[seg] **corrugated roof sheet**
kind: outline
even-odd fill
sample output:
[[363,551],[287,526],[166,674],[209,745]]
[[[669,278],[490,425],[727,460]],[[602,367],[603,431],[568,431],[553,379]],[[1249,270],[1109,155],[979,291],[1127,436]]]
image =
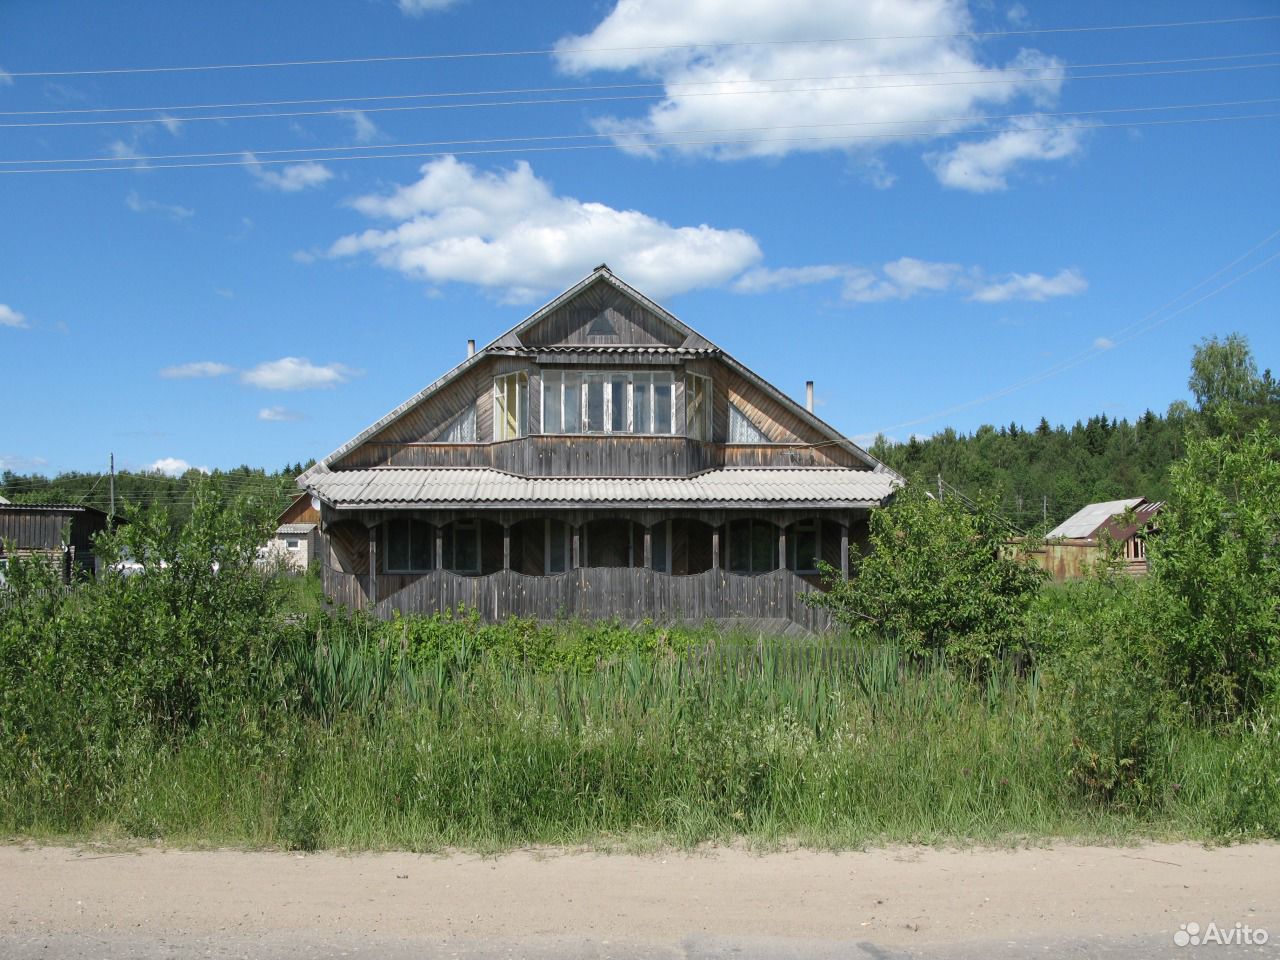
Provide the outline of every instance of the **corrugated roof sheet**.
[[633,504],[670,503],[710,504],[792,502],[881,503],[899,484],[891,473],[842,469],[723,469],[689,477],[637,478],[525,478],[486,468],[373,468],[320,474],[311,478],[309,489],[326,502],[336,506],[389,506],[539,503],[571,503]]
[[313,522],[308,523],[288,523],[280,524],[276,530],[277,534],[285,535],[290,534],[307,534],[311,532],[316,528],[317,524]]
[[1158,510],[1161,504],[1150,504],[1144,498],[1140,497],[1089,504],[1053,529],[1046,535],[1047,539],[1063,538],[1068,539],[1091,539],[1105,526],[1111,523],[1113,518],[1131,508],[1135,508],[1141,520],[1146,520]]

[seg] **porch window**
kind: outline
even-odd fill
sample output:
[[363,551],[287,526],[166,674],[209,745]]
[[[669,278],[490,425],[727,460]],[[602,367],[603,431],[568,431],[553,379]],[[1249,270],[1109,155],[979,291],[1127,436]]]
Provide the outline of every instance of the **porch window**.
[[794,571],[804,573],[817,573],[819,560],[821,556],[821,526],[817,520],[798,521],[791,526],[787,539],[788,559],[788,568]]
[[546,434],[609,433],[672,434],[673,376],[668,372],[595,372],[584,374],[576,372],[547,370],[543,375],[542,432]]
[[671,549],[670,520],[664,520],[653,525],[650,529],[650,542],[652,569],[658,572],[671,573]]
[[686,390],[685,394],[687,434],[690,439],[709,441],[712,437],[712,385],[710,377],[690,373],[686,380]]
[[478,521],[457,521],[447,526],[443,532],[442,553],[442,568],[458,573],[475,574],[480,572],[480,534]]
[[434,551],[434,530],[429,523],[410,518],[394,518],[384,522],[384,542],[386,546],[385,568],[388,573],[409,573],[424,572],[433,569]]
[[732,521],[729,525],[728,566],[730,572],[748,574],[766,573],[778,568],[778,533],[775,525],[767,521],[750,518]]
[[558,519],[547,519],[545,523],[544,558],[544,573],[548,575],[567,572],[569,566],[570,552],[570,529],[568,524]]
[[494,440],[500,441],[518,438],[527,435],[528,399],[528,373],[521,372],[495,377],[494,382]]

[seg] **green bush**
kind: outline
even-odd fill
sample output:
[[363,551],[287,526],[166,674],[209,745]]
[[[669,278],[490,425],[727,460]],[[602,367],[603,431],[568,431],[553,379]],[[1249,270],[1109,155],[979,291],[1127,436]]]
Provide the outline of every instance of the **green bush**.
[[918,483],[911,483],[897,493],[888,507],[873,510],[870,520],[870,552],[865,556],[851,554],[851,577],[846,581],[831,567],[824,567],[826,593],[805,594],[805,601],[826,608],[857,636],[889,638],[911,653],[939,653],[968,666],[988,665],[1007,654],[1025,649],[1025,616],[1044,579],[1043,571],[1006,547],[1009,530],[987,507],[969,508],[956,498],[936,500]]

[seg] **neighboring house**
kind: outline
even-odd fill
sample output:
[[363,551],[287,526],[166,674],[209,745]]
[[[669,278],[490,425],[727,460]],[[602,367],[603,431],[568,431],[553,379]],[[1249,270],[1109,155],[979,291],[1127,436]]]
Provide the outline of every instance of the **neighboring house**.
[[463,362],[305,472],[297,482],[320,501],[322,574],[326,593],[337,602],[379,614],[473,607],[490,620],[509,616],[770,621],[772,626],[824,629],[828,616],[799,602],[795,594],[816,589],[819,560],[847,573],[849,544],[864,544],[868,511],[888,500],[902,478],[602,266],[537,312]]
[[305,572],[312,560],[318,557],[320,544],[318,503],[310,494],[304,493],[297,497],[279,517],[274,537],[260,552],[260,559],[267,562],[277,562],[293,572]]
[[76,572],[92,575],[97,572],[92,543],[93,536],[107,528],[107,516],[104,512],[88,506],[72,504],[14,504],[7,502],[0,503],[0,561],[6,562],[12,556],[44,555],[56,564],[65,583],[70,581]]
[[1128,573],[1141,576],[1147,572],[1146,537],[1156,530],[1156,517],[1165,504],[1140,498],[1131,498],[1088,505],[1047,533],[1043,548],[1030,552],[1030,556],[1046,570],[1057,583],[1086,576],[1089,567],[1103,557],[1103,542],[1109,540],[1118,547],[1119,558],[1123,560]]

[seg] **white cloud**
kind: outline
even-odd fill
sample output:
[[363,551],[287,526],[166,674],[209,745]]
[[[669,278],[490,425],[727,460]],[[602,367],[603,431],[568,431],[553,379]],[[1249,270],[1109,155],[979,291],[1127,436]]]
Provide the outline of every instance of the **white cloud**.
[[208,378],[221,376],[234,372],[232,367],[222,363],[211,361],[199,361],[166,367],[160,370],[159,374],[162,378],[171,379],[181,379]]
[[314,365],[306,358],[285,357],[278,360],[265,362],[241,373],[241,381],[246,384],[264,389],[275,390],[295,390],[332,387],[345,382],[358,372],[338,362],[325,365]]
[[842,285],[842,298],[849,302],[866,303],[908,299],[925,294],[966,293],[969,300],[991,303],[1020,300],[1041,302],[1056,297],[1077,295],[1087,291],[1088,283],[1078,268],[1067,268],[1050,277],[1036,273],[1007,275],[990,279],[981,267],[903,257],[876,267],[847,264],[833,264],[777,268],[755,268],[744,273],[733,285],[734,292],[752,294],[782,290],[798,286],[840,281]]
[[12,76],[2,68],[0,68],[0,86],[8,86],[13,84]]
[[[974,28],[963,0],[901,0],[875,3],[820,0],[619,0],[608,15],[585,35],[564,37],[558,44],[557,64],[575,76],[598,71],[634,71],[663,83],[664,98],[640,117],[606,116],[595,121],[598,129],[640,153],[651,149],[637,144],[637,134],[668,142],[695,139],[739,141],[734,143],[673,145],[671,151],[724,158],[783,156],[794,152],[859,151],[870,156],[889,144],[910,143],[901,134],[923,131],[922,141],[975,127],[963,118],[997,109],[1005,113],[1020,98],[1049,103],[1062,84],[1062,63],[1037,51],[1024,49],[1003,65],[989,60],[977,40],[959,36]],[[822,38],[901,38],[858,42],[801,42]],[[737,38],[764,43],[730,45]]]
[[1025,5],[1020,2],[1014,2],[1006,11],[1006,19],[1013,25],[1019,27],[1026,25],[1029,21],[1029,12]]
[[6,470],[20,473],[34,470],[48,465],[48,459],[37,456],[31,457],[12,454],[2,454],[0,458],[0,470]]
[[220,287],[215,287],[214,291],[216,295],[224,299],[234,299],[235,295],[234,291],[228,288]]
[[184,459],[172,457],[163,457],[144,467],[144,472],[153,473],[161,473],[171,476],[181,476],[194,469],[206,474],[210,472],[207,466],[195,467]]
[[397,0],[397,5],[404,14],[411,16],[420,16],[430,11],[442,10],[454,4],[458,0]]
[[260,409],[257,416],[257,420],[268,422],[294,422],[303,419],[303,415],[299,412],[282,406],[273,406]]
[[1080,295],[1088,289],[1088,282],[1077,268],[1066,268],[1050,278],[1037,273],[1023,274],[1012,274],[1005,279],[979,284],[969,298],[981,302],[1002,302],[1010,300],[1027,300],[1039,302],[1056,297]]
[[926,160],[941,183],[950,187],[977,192],[991,192],[1007,189],[1009,175],[1017,164],[1028,161],[1042,161],[1066,158],[1081,150],[1082,130],[1073,126],[1046,129],[1044,124],[1057,122],[1043,118],[1025,118],[1011,123],[1010,127],[985,140],[965,142],[947,150],[927,155]]
[[24,329],[30,326],[24,314],[14,309],[6,304],[0,303],[0,326],[19,329]]
[[1105,337],[1100,337],[1094,340],[1094,348],[1101,350],[1111,350],[1116,344],[1112,339]]
[[130,210],[138,213],[157,212],[176,221],[180,221],[194,216],[195,210],[179,205],[166,204],[156,201],[143,198],[135,191],[131,191],[126,196],[126,204]]
[[381,129],[362,111],[354,111],[346,115],[353,125],[353,136],[357,143],[363,144],[372,142],[383,136]]
[[726,282],[759,260],[762,252],[754,238],[740,229],[723,230],[706,225],[676,227],[636,210],[619,210],[601,203],[560,196],[523,161],[506,171],[483,172],[450,156],[424,165],[420,179],[387,195],[367,195],[353,200],[353,206],[369,217],[401,221],[387,230],[371,229],[339,238],[328,250],[333,258],[370,252],[382,265],[433,283],[464,282],[496,290],[508,301],[524,301],[575,282],[602,261],[647,293],[659,297]]
[[283,165],[277,168],[263,166],[252,153],[246,152],[241,156],[249,171],[262,187],[285,192],[298,192],[305,189],[322,185],[334,176],[331,170],[320,163],[312,161]]

